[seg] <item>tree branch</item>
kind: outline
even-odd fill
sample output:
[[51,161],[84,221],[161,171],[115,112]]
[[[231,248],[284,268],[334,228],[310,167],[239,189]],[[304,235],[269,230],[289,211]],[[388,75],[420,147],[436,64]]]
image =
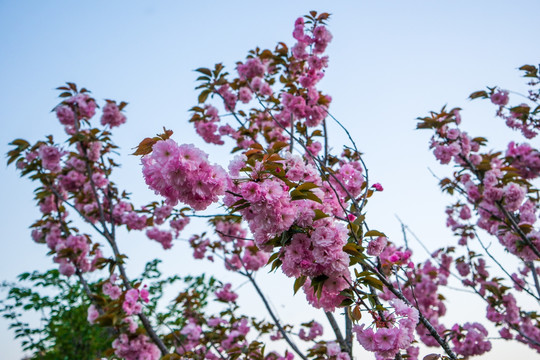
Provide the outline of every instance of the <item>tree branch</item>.
[[[346,351],[347,353],[351,354],[351,348],[344,339],[338,324],[337,323],[332,313],[330,312],[325,312],[325,314],[333,330],[337,340],[341,347],[342,351]],[[345,314],[346,318],[348,318],[347,314]]]
[[[448,343],[441,337],[437,331],[429,321],[419,310],[419,316],[420,322],[424,325],[431,335],[439,344],[443,348],[446,353],[452,360],[456,360],[458,358],[455,354],[451,349]],[[405,302],[408,306],[412,306],[406,297],[394,287],[392,283],[388,281],[384,275],[383,275],[376,269],[364,261],[364,265],[377,276],[386,287],[398,298]]]
[[272,310],[269,304],[257,283],[250,273],[246,271],[246,275],[255,288],[258,294],[262,300],[273,321],[277,326],[279,331],[285,340],[294,351],[303,360],[307,360],[307,358],[300,350],[296,345],[289,337],[286,332],[281,325],[278,319]]

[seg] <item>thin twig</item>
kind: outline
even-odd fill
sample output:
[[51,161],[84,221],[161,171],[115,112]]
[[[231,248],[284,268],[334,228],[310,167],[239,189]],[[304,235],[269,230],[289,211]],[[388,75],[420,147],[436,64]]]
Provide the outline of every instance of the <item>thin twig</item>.
[[[293,134],[294,134],[294,118],[292,113],[291,112],[290,123],[291,121],[290,128],[290,133]],[[294,146],[294,136],[291,135],[290,140],[290,145],[289,152],[292,154]]]
[[474,234],[479,243],[486,253],[499,267],[509,278],[513,283],[519,287],[524,291],[533,297],[538,301],[540,301],[540,298],[536,296],[526,288],[516,281],[502,265],[489,251],[487,246],[485,246],[485,245],[475,230]]
[[284,330],[276,316],[272,310],[266,298],[262,292],[254,278],[252,277],[251,273],[247,272],[246,275],[255,288],[258,294],[262,300],[264,304],[272,319],[278,328],[279,331],[285,340],[291,347],[303,360],[307,360],[307,358],[300,350],[296,345],[288,336],[285,330]]
[[324,143],[324,165],[326,166],[328,163],[328,153],[329,151],[328,146],[329,148],[328,139],[328,135],[326,122],[326,118],[324,118],[322,123],[323,127]]

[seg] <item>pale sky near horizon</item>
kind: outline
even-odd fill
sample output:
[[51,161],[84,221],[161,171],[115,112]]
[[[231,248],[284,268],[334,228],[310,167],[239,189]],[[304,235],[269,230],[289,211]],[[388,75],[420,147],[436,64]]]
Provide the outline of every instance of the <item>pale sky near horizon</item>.
[[[18,136],[34,141],[52,133],[60,140],[62,131],[50,111],[58,102],[56,88],[68,80],[90,89],[98,100],[109,98],[128,101],[127,124],[115,130],[115,141],[121,148],[122,167],[116,175],[121,186],[134,193],[134,202],[141,204],[153,197],[145,187],[137,159],[127,154],[141,139],[159,132],[163,126],[174,130],[175,141],[196,144],[210,154],[211,160],[226,166],[229,159],[223,149],[204,144],[187,122],[189,108],[196,103],[194,68],[222,62],[230,69],[254,47],[273,48],[278,41],[292,42],[293,21],[313,9],[330,12],[329,28],[334,38],[328,49],[330,64],[320,88],[332,96],[331,112],[349,128],[367,162],[372,180],[383,184],[385,190],[370,200],[368,218],[373,227],[384,231],[398,243],[402,234],[394,214],[402,218],[432,251],[454,241],[445,225],[444,207],[451,199],[441,194],[428,168],[443,176],[451,170],[437,165],[428,149],[429,131],[415,131],[415,118],[446,105],[463,107],[463,128],[475,135],[484,135],[499,149],[510,138],[522,140],[518,134],[507,130],[499,119],[493,118],[494,108],[485,102],[469,102],[468,94],[487,85],[523,91],[525,82],[516,69],[523,64],[539,62],[540,1],[334,1],[276,1],[272,2],[224,1],[189,2],[181,1],[0,1],[0,152],[4,154],[10,149],[6,144]],[[14,280],[17,274],[38,268],[44,270],[54,267],[45,247],[32,242],[28,227],[39,215],[33,204],[31,182],[19,177],[14,168],[1,165],[0,220],[4,230],[0,255],[0,280]],[[132,274],[138,274],[143,263],[153,257],[164,257],[167,271],[184,274],[212,269],[226,280],[241,283],[241,278],[219,272],[220,267],[192,261],[187,245],[179,242],[168,252],[140,237],[130,235],[119,244],[130,257]],[[305,322],[316,313],[322,323],[326,323],[320,312],[308,311],[303,319],[302,294],[291,300],[280,287],[292,290],[292,280],[260,275],[282,318]],[[448,292],[449,314],[443,319],[450,325],[457,321],[482,321],[485,305],[454,292]],[[495,351],[478,359],[538,358],[537,354],[520,345],[494,340]],[[21,359],[21,351],[5,321],[0,319],[0,360]],[[254,313],[259,305],[252,290],[243,287],[240,300]],[[426,254],[416,245],[415,259],[424,259]],[[337,145],[343,137],[337,128],[333,127]]]

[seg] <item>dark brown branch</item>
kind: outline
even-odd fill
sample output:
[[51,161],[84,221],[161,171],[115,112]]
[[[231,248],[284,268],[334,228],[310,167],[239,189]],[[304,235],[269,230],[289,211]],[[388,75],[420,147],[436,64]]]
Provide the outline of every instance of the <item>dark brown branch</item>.
[[[99,199],[98,192],[92,177],[93,175],[92,167],[90,165],[90,161],[86,158],[87,175],[90,182],[93,194],[99,210],[100,218],[100,222],[103,228],[102,234],[109,243],[113,251],[114,257],[121,274],[123,283],[126,289],[131,289],[132,287],[128,279],[115,239],[107,227],[107,223],[102,205]],[[142,312],[138,316],[151,340],[157,345],[163,355],[170,353],[164,344],[152,327],[147,317]],[[81,141],[81,147],[83,150],[83,155],[87,155],[85,153],[86,146]],[[110,213],[111,221],[113,223],[112,213]]]
[[[351,349],[348,345],[344,338],[338,325],[332,313],[330,312],[325,312],[325,314],[330,324],[338,342],[339,343],[342,350],[342,351],[346,351],[347,353],[351,354]],[[345,313],[346,318],[348,318],[347,314]]]
[[[529,267],[530,271],[531,270],[535,287],[539,296],[540,296],[540,285],[537,272],[536,271],[536,266],[535,268],[534,262],[530,261],[525,264]],[[540,298],[536,298],[539,299],[540,301]]]
[[352,326],[352,322],[348,315],[346,313],[345,316],[345,330],[346,336],[345,340],[347,345],[349,349],[349,354],[352,359],[353,345],[353,337]]
[[[419,311],[419,317],[420,321],[426,328],[429,332],[431,336],[435,339],[444,350],[449,357],[453,360],[458,359],[454,352],[450,348],[448,343],[443,339],[426,317]],[[395,288],[391,282],[387,280],[385,276],[383,275],[376,269],[367,263],[364,262],[364,265],[379,278],[384,285],[398,298],[405,302],[408,306],[412,306],[411,304],[405,296]]]
[[510,223],[511,226],[514,230],[519,236],[529,247],[540,260],[540,251],[532,242],[526,235],[519,226],[513,214],[512,214],[506,210],[500,201],[495,201],[496,205]]

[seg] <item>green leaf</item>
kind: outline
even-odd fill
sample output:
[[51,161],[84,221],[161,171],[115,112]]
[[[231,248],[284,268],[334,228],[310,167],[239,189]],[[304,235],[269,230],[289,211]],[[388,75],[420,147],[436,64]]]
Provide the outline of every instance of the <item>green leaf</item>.
[[329,217],[329,215],[328,215],[322,211],[318,209],[316,209],[314,210],[315,216],[313,219],[313,221],[315,221],[324,218]]
[[233,209],[231,213],[237,212],[241,210],[250,206],[252,204],[248,203],[246,203]]
[[343,251],[351,255],[357,256],[362,254],[358,251],[358,245],[352,243],[348,243],[343,247]]
[[354,302],[353,300],[349,298],[345,298],[340,304],[339,307],[344,307],[352,305]]
[[295,280],[294,285],[294,294],[296,294],[299,289],[303,286],[306,281],[307,277],[305,276],[301,276]]
[[383,233],[376,230],[371,230],[367,232],[366,232],[364,236],[367,237],[377,237],[381,236],[383,237],[387,236]]
[[314,189],[312,188],[317,188],[319,187],[315,184],[311,182],[305,182],[297,187],[296,190],[300,191],[304,191]]
[[271,263],[279,257],[281,253],[279,252],[277,252],[272,254],[267,262],[267,265]]
[[211,79],[207,76],[200,76],[195,80],[198,81],[202,81],[209,82]]
[[524,65],[520,67],[519,70],[525,71],[525,73],[524,77],[534,77],[534,78],[538,77],[538,70],[535,66],[531,65]]
[[212,73],[210,69],[206,68],[199,68],[194,71],[196,71],[206,75],[210,77],[212,76]]
[[363,282],[364,282],[373,287],[381,291],[383,290],[383,284],[380,280],[370,276],[367,276],[363,278]]
[[487,98],[488,96],[486,91],[475,91],[477,92],[473,92],[469,97],[472,101],[472,99],[481,98]]
[[282,265],[282,261],[280,259],[276,259],[272,264],[272,266],[269,272],[272,272],[276,270]]
[[322,200],[316,196],[316,195],[309,191],[300,191],[296,189],[292,191],[290,195],[292,200],[301,200],[308,199],[319,203],[322,204]]
[[290,145],[286,142],[278,141],[273,144],[272,149],[274,152],[278,152],[282,149]]
[[205,90],[201,92],[198,97],[198,102],[200,103],[204,103],[207,99],[211,92],[210,90]]

